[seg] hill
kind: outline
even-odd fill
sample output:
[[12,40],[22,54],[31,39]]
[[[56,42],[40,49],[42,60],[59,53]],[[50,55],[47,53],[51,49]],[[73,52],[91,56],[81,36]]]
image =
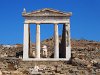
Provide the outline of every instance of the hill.
[[[37,61],[39,62],[35,61],[34,62],[32,61],[22,61],[22,59],[20,58],[16,58],[16,53],[18,53],[22,52],[22,48],[23,49],[21,44],[13,45],[0,45],[0,68],[3,74],[3,75],[7,75],[7,73],[11,75],[31,75],[34,69],[34,68],[36,65],[39,66],[39,70],[38,72],[42,74],[40,75],[45,75],[49,74],[48,75],[52,74],[57,75],[90,75],[88,74],[93,75],[99,75],[100,73],[100,42],[93,41],[87,40],[77,40],[73,39],[72,38],[71,43],[72,49],[71,47],[72,53],[72,57],[70,61],[69,62],[63,61]],[[51,38],[41,41],[41,45],[46,44],[48,48],[49,54],[51,53],[51,54],[53,53],[54,39],[52,38]],[[31,68],[32,72],[30,72],[30,70]],[[35,46],[34,44],[33,46]],[[61,37],[60,38],[61,40]]]

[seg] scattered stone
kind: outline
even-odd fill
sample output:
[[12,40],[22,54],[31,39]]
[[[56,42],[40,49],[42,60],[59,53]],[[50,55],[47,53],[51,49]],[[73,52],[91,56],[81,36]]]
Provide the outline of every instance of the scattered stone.
[[0,69],[0,75],[2,75],[2,71]]
[[[98,42],[89,41],[83,40],[84,41],[77,40],[75,41],[73,42],[75,43],[71,43],[75,45],[72,45],[72,62],[70,64],[68,63],[57,61],[59,62],[37,62],[29,61],[25,62],[27,61],[22,61],[22,46],[17,48],[13,47],[9,48],[1,46],[0,47],[0,71],[2,74],[3,75],[32,75],[34,72],[43,75],[49,75],[47,74],[54,75],[100,75],[100,43]],[[47,45],[48,48],[51,48],[47,50],[51,53],[48,53],[48,57],[49,56],[54,52],[50,51],[53,50],[53,46],[49,46],[54,44],[53,43],[52,41],[52,44],[48,45],[48,43],[50,40],[49,41],[48,39],[47,44],[43,43],[44,44]],[[18,58],[19,59],[15,58],[16,56],[16,52],[21,52]],[[37,66],[39,67],[36,67]]]
[[72,65],[76,65],[84,67],[85,66],[89,66],[87,67],[91,66],[91,63],[83,59],[75,58],[72,60]]
[[59,65],[56,70],[57,73],[60,73],[61,71],[61,67]]

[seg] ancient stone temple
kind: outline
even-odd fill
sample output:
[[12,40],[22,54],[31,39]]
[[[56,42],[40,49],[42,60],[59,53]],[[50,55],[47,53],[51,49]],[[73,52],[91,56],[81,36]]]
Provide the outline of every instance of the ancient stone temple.
[[[71,56],[71,51],[70,36],[70,16],[73,14],[70,12],[62,12],[60,11],[47,8],[44,9],[30,12],[26,12],[25,8],[22,13],[22,15],[25,19],[24,24],[24,32],[23,47],[23,60],[27,61],[28,60],[37,61],[35,60],[40,61],[53,61],[66,60],[66,61],[70,60]],[[40,42],[40,30],[41,24],[54,24],[54,58],[41,58],[40,56],[41,52],[40,54],[41,49]],[[30,42],[30,24],[36,24],[36,42],[35,53],[35,57],[33,58],[29,58]],[[58,24],[63,24],[63,26],[62,39],[60,43],[59,41],[58,26]]]

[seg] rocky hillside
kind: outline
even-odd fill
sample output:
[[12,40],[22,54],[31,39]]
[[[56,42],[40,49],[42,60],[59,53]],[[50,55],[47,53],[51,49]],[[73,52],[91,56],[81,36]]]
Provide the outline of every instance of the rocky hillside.
[[[32,73],[34,73],[34,67],[37,66],[39,67],[38,72],[39,74],[38,75],[99,75],[100,73],[100,42],[85,40],[73,40],[72,38],[71,42],[72,50],[72,57],[70,61],[69,62],[63,61],[46,61],[48,62],[44,61],[42,62],[38,61],[40,62],[34,61],[22,61],[22,59],[20,58],[16,58],[16,53],[21,52],[22,52],[22,46],[23,45],[19,44],[12,46],[5,46],[1,45],[0,48],[0,72],[4,75],[35,75]],[[54,41],[53,38],[48,38],[50,39],[47,39],[41,42],[41,45],[45,44],[46,46],[47,44],[48,50],[52,52],[54,44],[53,41]],[[38,74],[35,74],[36,75]]]

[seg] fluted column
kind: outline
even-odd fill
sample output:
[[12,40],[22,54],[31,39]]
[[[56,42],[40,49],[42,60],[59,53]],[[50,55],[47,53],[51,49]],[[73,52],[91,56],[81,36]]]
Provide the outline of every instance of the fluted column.
[[29,44],[30,38],[30,31],[29,24],[24,24],[24,32],[23,45],[23,60],[27,60],[29,58],[29,54],[30,42]]
[[58,25],[56,24],[54,24],[54,58],[59,58],[59,38],[58,29]]
[[38,23],[36,26],[36,58],[40,58],[40,25]]

